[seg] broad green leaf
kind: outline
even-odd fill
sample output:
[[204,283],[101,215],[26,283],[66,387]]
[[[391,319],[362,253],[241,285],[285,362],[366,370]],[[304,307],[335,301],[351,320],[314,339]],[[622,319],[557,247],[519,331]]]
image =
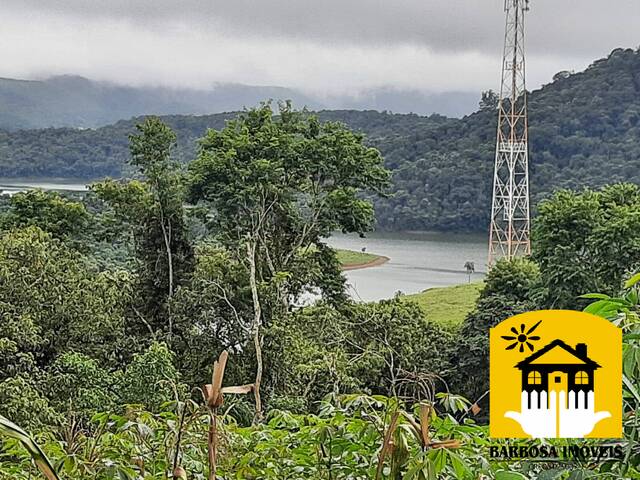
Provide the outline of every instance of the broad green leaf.
[[17,440],[22,444],[29,453],[36,464],[45,477],[49,480],[60,480],[55,470],[49,460],[41,449],[27,433],[15,424],[4,417],[0,415],[0,434]]
[[453,468],[457,478],[464,478],[471,473],[471,472],[467,465],[461,456],[453,450],[449,452],[449,456],[451,461],[451,464]]
[[583,295],[582,296],[581,294],[579,298],[588,299],[592,299],[607,300],[611,298],[609,295],[598,293],[588,293]]
[[625,283],[625,288],[630,288],[634,286],[640,282],[640,273],[637,273],[628,280]]
[[447,460],[447,450],[443,448],[435,450],[435,454],[430,458],[432,462],[434,473],[437,475],[443,471],[446,466]]
[[501,470],[496,473],[496,475],[495,479],[498,480],[527,480],[526,476],[518,472],[512,472]]
[[632,375],[635,369],[636,365],[636,360],[635,349],[625,346],[623,353],[623,372],[627,375]]
[[599,316],[605,318],[609,319],[616,316],[621,306],[619,303],[613,302],[610,300],[598,300],[585,308],[584,312]]

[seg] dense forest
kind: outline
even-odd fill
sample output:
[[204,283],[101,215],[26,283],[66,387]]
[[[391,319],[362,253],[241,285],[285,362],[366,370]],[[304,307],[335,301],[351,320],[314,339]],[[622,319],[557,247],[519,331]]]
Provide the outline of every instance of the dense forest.
[[[138,178],[94,182],[89,193],[78,198],[34,189],[2,200],[0,218],[0,479],[27,480],[42,472],[48,480],[280,479],[473,480],[640,478],[639,415],[640,315],[640,187],[626,182],[583,191],[559,190],[538,205],[532,257],[499,262],[489,272],[478,301],[461,326],[453,330],[430,320],[419,305],[401,297],[365,304],[349,300],[336,254],[323,240],[333,231],[363,233],[373,228],[375,211],[368,193],[383,195],[391,180],[379,151],[365,144],[361,135],[336,122],[324,122],[283,105],[277,113],[268,106],[253,109],[202,137],[198,154],[185,165],[174,158],[176,134],[157,117],[146,118],[130,135],[126,165]],[[547,308],[583,309],[616,322],[624,330],[624,432],[629,441],[615,442],[620,458],[581,458],[544,461],[490,459],[487,446],[506,443],[487,437],[488,329],[516,313]],[[313,305],[301,306],[300,299],[311,291],[319,297]],[[584,446],[612,446],[611,440],[586,439]],[[545,440],[551,446],[571,445],[571,439]]]
[[[460,120],[434,115],[427,117],[370,111],[319,111],[319,119],[343,122],[366,135],[368,144],[380,149],[393,176],[390,196],[374,200],[380,228],[392,230],[485,230],[488,224],[496,117],[494,95],[483,95],[479,111]],[[640,182],[640,149],[637,139],[640,134],[640,51],[617,49],[607,58],[596,61],[582,73],[559,72],[553,82],[530,94],[531,187],[534,204],[558,187],[579,188],[618,181]],[[138,118],[94,130],[62,129],[30,130],[0,133],[0,169],[4,177],[59,177],[89,179],[126,174],[127,138]],[[184,163],[196,157],[198,140],[208,128],[221,129],[234,114],[218,114],[206,116],[169,116],[163,118],[176,132],[178,140],[177,158]]]

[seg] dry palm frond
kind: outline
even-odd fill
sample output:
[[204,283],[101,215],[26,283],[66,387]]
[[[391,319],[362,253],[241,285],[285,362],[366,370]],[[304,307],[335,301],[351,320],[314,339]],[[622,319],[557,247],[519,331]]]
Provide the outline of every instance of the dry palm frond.
[[385,459],[388,454],[392,451],[393,447],[393,441],[392,439],[398,424],[400,412],[395,411],[392,416],[390,423],[383,440],[383,444],[379,456],[376,474],[376,480],[380,479],[382,474]]
[[[225,369],[228,358],[228,351],[223,351],[214,363],[213,368],[211,384],[204,385],[202,388],[204,399],[209,411],[210,421],[208,439],[209,479],[215,480],[216,476],[217,458],[219,438],[217,411],[224,403],[224,394],[246,394],[252,392],[255,388],[254,384],[250,384],[239,386],[222,387]],[[186,472],[184,478],[186,480]]]

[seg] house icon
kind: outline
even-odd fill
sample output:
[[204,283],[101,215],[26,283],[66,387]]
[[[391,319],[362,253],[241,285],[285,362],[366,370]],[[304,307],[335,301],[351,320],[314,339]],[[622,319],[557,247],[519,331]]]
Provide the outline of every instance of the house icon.
[[[594,392],[594,371],[602,367],[587,356],[587,345],[579,342],[574,349],[561,340],[556,339],[514,366],[521,371],[522,391],[527,392],[530,404],[532,399],[531,392],[537,392],[535,399],[541,398],[539,394],[544,391],[549,395],[552,391],[561,392],[576,392],[571,398],[575,400],[577,408],[578,392],[584,392],[584,399],[588,398],[588,392]],[[540,407],[540,405],[529,405],[529,407]],[[566,398],[568,403],[570,398],[568,394]]]

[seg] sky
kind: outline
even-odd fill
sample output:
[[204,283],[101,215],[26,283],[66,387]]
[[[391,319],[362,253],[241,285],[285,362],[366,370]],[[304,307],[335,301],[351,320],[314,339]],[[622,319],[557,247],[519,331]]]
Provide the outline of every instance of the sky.
[[[153,85],[206,88],[216,83],[236,83],[290,87],[318,95],[356,95],[371,88],[386,87],[432,92],[498,90],[500,60],[504,31],[503,0],[80,0],[0,0],[0,77],[34,79],[63,74],[77,74],[93,79],[131,85]],[[533,89],[549,81],[560,70],[581,70],[616,47],[637,48],[640,43],[640,0],[531,0],[526,22],[528,87]]]

